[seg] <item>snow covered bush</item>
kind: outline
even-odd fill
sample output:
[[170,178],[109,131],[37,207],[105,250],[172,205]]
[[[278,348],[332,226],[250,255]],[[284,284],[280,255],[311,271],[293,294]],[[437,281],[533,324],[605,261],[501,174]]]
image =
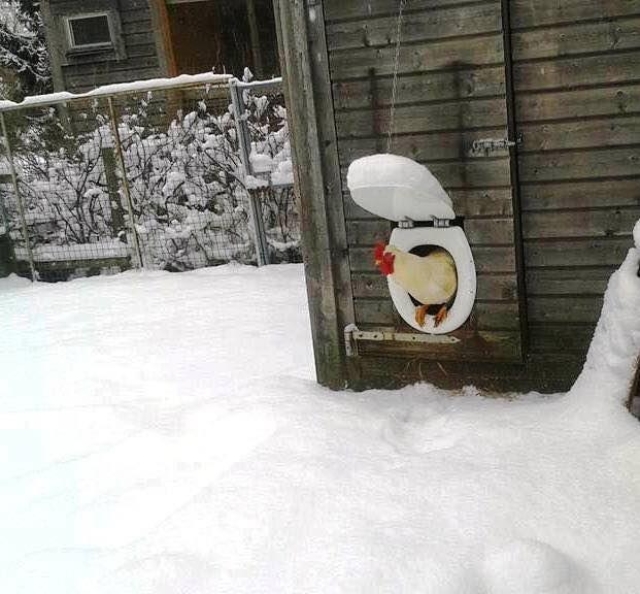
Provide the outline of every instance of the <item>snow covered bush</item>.
[[39,8],[39,3],[31,0],[0,0],[0,98],[16,98],[48,92],[51,86],[51,76],[50,63],[45,40],[44,27]]
[[[170,92],[156,96],[150,93],[130,98],[118,106],[118,127],[135,225],[144,266],[169,270],[185,270],[232,261],[250,262],[256,258],[250,224],[247,192],[260,188],[266,230],[274,261],[299,259],[299,226],[291,189],[280,184],[292,179],[286,115],[281,95],[255,96],[247,92],[245,117],[254,141],[254,152],[266,165],[259,174],[263,179],[250,178],[247,184],[242,170],[233,109],[215,110],[222,98],[205,92],[196,97],[174,97]],[[37,260],[51,258],[52,248],[66,247],[71,259],[82,259],[82,245],[87,258],[109,258],[133,253],[124,177],[118,163],[109,112],[104,102],[96,99],[86,103],[69,104],[68,108],[30,110],[12,125],[11,136],[29,230],[31,246]],[[6,198],[10,213],[12,236],[20,254],[24,242],[15,200]],[[170,119],[168,111],[177,114]]]

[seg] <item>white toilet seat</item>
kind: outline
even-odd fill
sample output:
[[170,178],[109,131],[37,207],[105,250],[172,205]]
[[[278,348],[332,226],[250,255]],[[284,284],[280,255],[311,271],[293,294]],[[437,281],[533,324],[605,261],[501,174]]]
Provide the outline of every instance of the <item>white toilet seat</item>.
[[414,227],[412,228],[395,228],[392,232],[389,243],[404,251],[409,251],[419,246],[429,245],[438,246],[448,251],[454,259],[457,270],[457,292],[453,305],[449,310],[447,318],[436,328],[432,316],[427,316],[424,326],[419,326],[415,319],[415,313],[416,307],[408,293],[394,281],[391,276],[387,277],[390,294],[397,310],[405,321],[414,328],[420,331],[432,334],[446,334],[458,328],[468,319],[473,307],[476,291],[476,272],[472,253],[466,235],[461,227],[447,227],[443,228],[429,227]]

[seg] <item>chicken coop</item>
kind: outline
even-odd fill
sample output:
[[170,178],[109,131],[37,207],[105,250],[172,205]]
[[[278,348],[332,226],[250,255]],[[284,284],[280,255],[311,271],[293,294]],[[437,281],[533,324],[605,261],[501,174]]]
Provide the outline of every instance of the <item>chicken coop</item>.
[[[628,0],[275,0],[274,4],[296,166],[296,180],[302,209],[306,272],[318,381],[332,388],[394,387],[421,380],[451,388],[470,383],[489,391],[534,389],[547,392],[567,389],[579,373],[597,321],[608,279],[632,245],[632,230],[640,215],[640,1]],[[402,241],[406,252],[428,259],[429,244],[450,251],[457,267],[457,288],[450,314],[464,293],[468,308],[451,327],[435,327],[437,312],[425,310],[432,331],[422,325],[413,288],[394,287],[380,259]],[[411,200],[429,192],[444,195],[435,210],[412,209]],[[389,242],[392,235],[422,239]],[[446,246],[460,246],[459,256]]]

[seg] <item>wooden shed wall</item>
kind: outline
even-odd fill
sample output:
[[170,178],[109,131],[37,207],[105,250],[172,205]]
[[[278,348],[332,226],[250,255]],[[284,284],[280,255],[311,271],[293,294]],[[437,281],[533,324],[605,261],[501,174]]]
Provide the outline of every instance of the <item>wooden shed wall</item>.
[[[345,322],[356,321],[361,327],[399,327],[383,279],[372,269],[371,246],[379,238],[387,239],[391,225],[366,213],[350,201],[344,181],[346,167],[354,157],[386,150],[398,0],[325,0],[321,3],[298,0],[276,0],[286,67],[312,90],[309,94],[289,89],[294,136],[302,132],[304,155],[321,152],[319,168],[296,168],[303,196],[303,218],[308,226],[308,278],[319,378],[328,385],[388,385],[426,379],[448,387],[470,382],[486,388],[555,390],[568,387],[578,373],[599,312],[606,281],[629,247],[632,224],[640,215],[638,112],[640,108],[639,0],[511,0],[508,4],[515,109],[507,112],[502,2],[485,0],[409,0],[403,29],[394,151],[428,164],[448,189],[464,222],[478,266],[478,301],[468,331],[518,334],[518,325],[524,322],[523,361],[486,362],[474,357],[442,357],[437,348],[390,353],[394,347],[366,349],[363,356],[339,364],[340,332]],[[483,158],[468,151],[475,138],[504,137],[508,114],[523,139],[517,149],[518,197],[514,195],[507,152]],[[327,277],[321,286],[313,279]]]
[[530,352],[550,358],[569,353],[580,359],[584,356],[599,314],[608,277],[620,263],[631,244],[630,237],[634,222],[640,218],[640,0],[512,0],[513,51],[517,125],[523,139],[519,155],[528,312],[530,332]]
[[[434,0],[407,3],[402,38],[392,151],[427,164],[453,197],[456,213],[464,217],[464,226],[474,253],[478,275],[478,298],[470,321],[456,334],[462,341],[454,346],[407,346],[404,350],[449,359],[520,360],[521,350],[511,174],[508,152],[486,156],[471,153],[472,141],[488,137],[504,138],[507,134],[507,113],[501,6],[499,1]],[[327,41],[334,98],[339,157],[343,176],[351,160],[364,155],[386,151],[395,55],[397,2],[382,0],[367,2],[366,18],[359,2],[325,1]],[[394,311],[385,280],[373,266],[372,249],[375,242],[388,240],[392,225],[354,205],[343,182],[347,234],[356,324],[362,329],[381,326],[409,331]],[[397,353],[398,345],[362,343],[361,354]]]
[[[57,65],[55,76],[56,88],[74,92],[83,92],[102,85],[159,77],[165,74],[156,47],[156,37],[149,0],[125,0],[115,3],[98,0],[49,0],[50,26],[54,28],[55,33],[50,33],[50,44],[57,55],[55,61]],[[66,55],[63,39],[64,31],[61,16],[97,11],[101,10],[113,10],[119,14],[124,58],[118,59],[110,52],[70,57]]]

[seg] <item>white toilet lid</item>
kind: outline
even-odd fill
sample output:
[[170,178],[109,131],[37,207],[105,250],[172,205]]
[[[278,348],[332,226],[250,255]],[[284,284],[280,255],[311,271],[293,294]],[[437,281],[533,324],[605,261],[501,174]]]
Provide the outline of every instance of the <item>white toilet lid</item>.
[[420,331],[432,334],[446,334],[460,327],[468,318],[471,313],[475,300],[476,290],[476,271],[472,253],[464,231],[459,227],[438,228],[428,227],[418,227],[410,229],[395,228],[392,232],[389,243],[404,251],[409,251],[417,246],[430,245],[442,247],[450,253],[455,261],[457,272],[457,293],[447,317],[438,327],[434,326],[433,316],[427,316],[424,326],[419,326],[415,319],[416,306],[406,290],[396,283],[392,276],[388,277],[389,290],[396,309],[407,324]]
[[364,209],[383,218],[395,221],[406,219],[417,221],[428,221],[434,218],[445,219],[455,218],[451,200],[438,181],[425,166],[405,157],[387,154],[379,154],[356,159],[349,167],[347,178],[348,187],[355,202]]

